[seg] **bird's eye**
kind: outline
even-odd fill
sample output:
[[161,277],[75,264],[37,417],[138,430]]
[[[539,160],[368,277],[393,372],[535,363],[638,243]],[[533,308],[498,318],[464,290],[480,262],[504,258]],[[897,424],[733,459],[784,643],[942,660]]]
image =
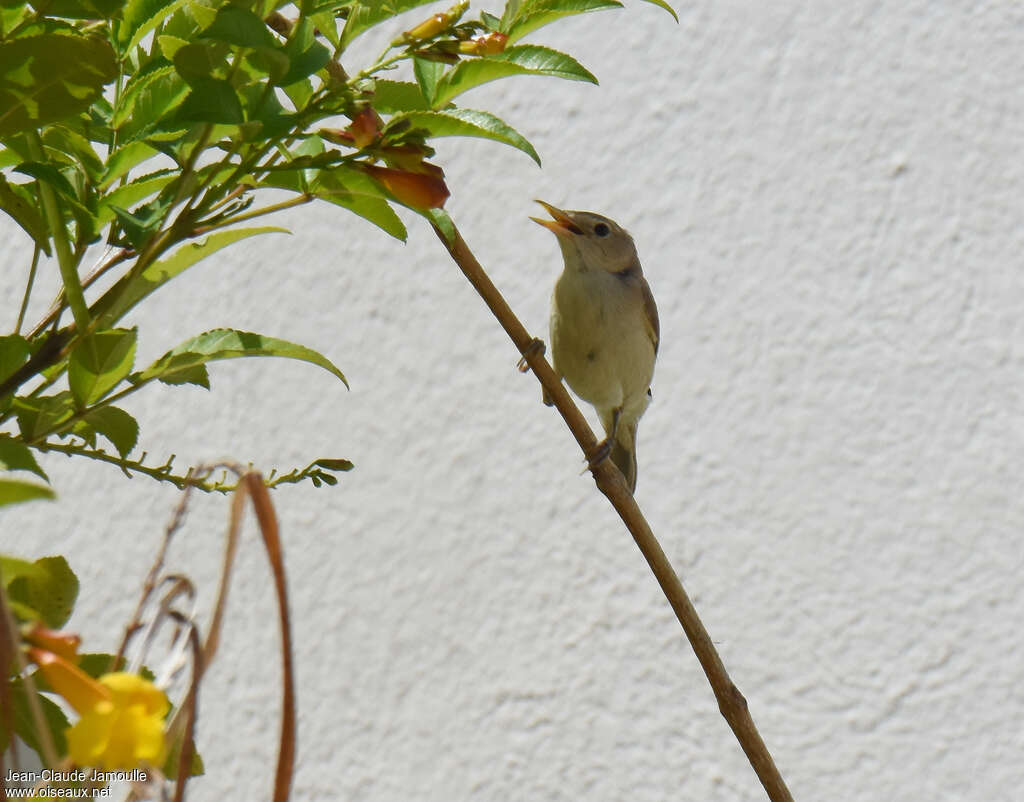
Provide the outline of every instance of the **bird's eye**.
[[610,229],[608,225],[604,223],[598,223],[594,228],[594,232],[596,236],[601,237],[606,237],[610,234]]

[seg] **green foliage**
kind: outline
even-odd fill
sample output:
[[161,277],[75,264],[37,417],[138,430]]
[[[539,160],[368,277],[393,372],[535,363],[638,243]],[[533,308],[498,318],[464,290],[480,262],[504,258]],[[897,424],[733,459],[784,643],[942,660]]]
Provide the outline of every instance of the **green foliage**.
[[0,576],[12,608],[24,620],[38,620],[53,630],[61,627],[69,618],[78,594],[79,586],[78,579],[62,556],[44,557],[32,562],[0,555]]
[[[285,231],[250,222],[286,207],[322,200],[363,218],[402,241],[408,234],[394,207],[397,202],[422,214],[444,232],[452,228],[441,208],[449,194],[440,168],[430,163],[433,139],[455,136],[488,139],[518,149],[539,164],[539,156],[526,137],[491,112],[456,107],[454,101],[484,82],[528,74],[596,83],[594,75],[568,54],[520,40],[545,26],[571,16],[621,6],[619,0],[508,0],[500,18],[485,11],[471,19],[467,0],[424,13],[421,21],[402,31],[393,19],[428,0],[324,0],[293,5],[197,0],[51,0],[0,6],[0,207],[22,230],[27,263],[32,258],[17,329],[0,339],[0,493],[0,504],[50,496],[50,490],[16,475],[18,471],[48,483],[33,451],[59,451],[117,465],[128,475],[138,472],[181,485],[193,479],[191,469],[181,474],[137,456],[139,425],[119,402],[151,384],[210,386],[209,363],[246,357],[275,356],[309,362],[346,381],[331,359],[309,348],[263,334],[217,329],[188,338],[147,367],[134,365],[138,340],[149,334],[121,325],[125,316],[160,288],[221,249],[260,234]],[[42,255],[57,261],[63,285],[54,310],[29,330],[21,327]],[[268,481],[333,484],[350,462],[321,460]],[[350,43],[363,36],[388,43],[379,57],[351,74],[340,64]],[[95,270],[83,278],[84,269],[102,244],[109,249]],[[224,490],[228,484],[203,480],[203,490]],[[92,285],[100,275],[109,275],[100,292]],[[264,189],[279,193],[269,203]]]

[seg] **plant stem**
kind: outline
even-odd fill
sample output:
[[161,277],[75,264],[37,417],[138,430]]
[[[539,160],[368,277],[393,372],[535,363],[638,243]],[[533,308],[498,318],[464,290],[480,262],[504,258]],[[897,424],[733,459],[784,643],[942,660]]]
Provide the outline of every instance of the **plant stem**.
[[19,335],[21,330],[34,283],[41,251],[40,246],[36,244],[34,250],[32,261],[21,306],[19,312],[14,333]]
[[[792,802],[792,797],[752,719],[745,699],[730,677],[704,625],[619,471],[610,460],[606,459],[591,467],[598,488],[608,499],[626,525],[650,567],[684,630],[718,700],[720,712],[729,724],[772,802]],[[540,349],[491,281],[452,223],[454,236],[451,241],[434,222],[434,230],[456,263],[498,320],[553,401],[586,456],[592,454],[598,445],[595,435]]]
[[300,194],[294,198],[244,213],[217,222],[213,224],[204,226],[196,231],[196,235],[203,235],[211,231],[227,227],[248,220],[311,202],[316,197],[309,194]]
[[[44,213],[53,237],[65,293],[80,335],[86,334],[89,326],[90,318],[77,271],[77,263],[72,253],[67,234],[54,191],[45,181],[37,180]],[[37,131],[32,130],[25,134],[30,156],[40,162],[46,161],[42,142]]]

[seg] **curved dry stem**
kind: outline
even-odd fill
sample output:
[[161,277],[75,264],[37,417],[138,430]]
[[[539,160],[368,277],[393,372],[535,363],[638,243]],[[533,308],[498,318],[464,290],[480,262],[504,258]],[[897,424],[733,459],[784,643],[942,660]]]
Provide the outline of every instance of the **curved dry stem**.
[[[607,497],[624,522],[651,568],[679,621],[706,675],[718,701],[720,711],[733,731],[772,802],[792,802],[792,797],[751,717],[746,700],[730,678],[721,659],[686,592],[617,468],[607,459],[591,468],[599,490]],[[453,224],[446,234],[435,219],[432,226],[454,260],[495,316],[551,398],[586,456],[594,452],[598,442],[588,423],[543,355],[543,350],[532,346],[535,342],[491,281]],[[448,228],[449,222],[443,218],[442,223]]]

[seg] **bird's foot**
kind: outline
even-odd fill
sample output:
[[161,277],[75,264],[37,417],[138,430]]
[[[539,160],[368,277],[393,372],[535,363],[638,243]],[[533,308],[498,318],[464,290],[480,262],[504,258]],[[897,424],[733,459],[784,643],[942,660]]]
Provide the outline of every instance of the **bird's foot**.
[[612,446],[612,441],[608,438],[597,444],[590,454],[586,456],[587,461],[587,465],[580,474],[595,470],[603,461],[610,457]]
[[546,347],[544,342],[538,338],[533,338],[524,351],[522,357],[517,364],[517,369],[524,374],[530,370],[529,361],[530,356],[542,355],[546,352]]

